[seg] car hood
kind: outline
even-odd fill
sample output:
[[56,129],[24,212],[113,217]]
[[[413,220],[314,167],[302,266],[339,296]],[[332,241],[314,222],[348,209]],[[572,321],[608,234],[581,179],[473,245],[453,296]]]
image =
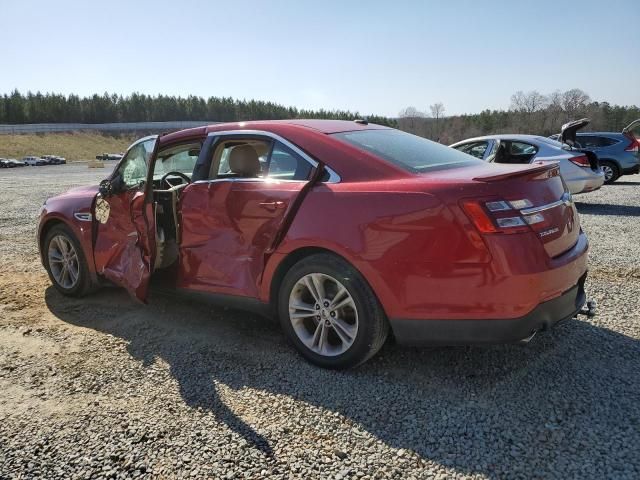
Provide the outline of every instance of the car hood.
[[76,203],[82,204],[86,204],[81,200],[89,200],[89,205],[98,192],[98,185],[90,185],[88,186],[80,187],[76,187],[69,190],[65,192],[50,198],[47,201],[47,203],[52,202],[65,201],[79,201]]
[[86,186],[76,187],[69,190],[63,193],[53,197],[49,200],[67,199],[78,198],[78,199],[85,198],[92,198],[98,193],[99,185],[92,185],[90,186]]

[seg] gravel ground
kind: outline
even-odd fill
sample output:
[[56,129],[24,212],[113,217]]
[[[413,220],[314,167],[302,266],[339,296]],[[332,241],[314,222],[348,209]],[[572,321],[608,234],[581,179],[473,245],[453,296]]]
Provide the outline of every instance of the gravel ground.
[[598,317],[571,321],[535,338],[528,346],[407,349],[388,344],[376,358],[356,370],[341,373],[317,369],[304,362],[287,344],[277,327],[253,315],[155,295],[148,306],[137,305],[120,289],[106,289],[82,300],[65,299],[50,286],[36,254],[33,225],[44,198],[75,185],[94,183],[108,173],[81,165],[0,170],[0,478],[403,478],[640,478],[640,262],[637,251],[640,238],[640,175],[625,177],[617,184],[577,198],[583,225],[591,240],[591,268],[587,292],[600,304]]

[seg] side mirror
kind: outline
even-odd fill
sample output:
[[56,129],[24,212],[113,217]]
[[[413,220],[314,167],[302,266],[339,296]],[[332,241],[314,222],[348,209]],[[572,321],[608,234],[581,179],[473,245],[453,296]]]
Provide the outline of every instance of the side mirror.
[[108,197],[112,195],[113,193],[113,186],[110,180],[109,179],[105,179],[100,182],[99,187],[99,193],[104,197]]

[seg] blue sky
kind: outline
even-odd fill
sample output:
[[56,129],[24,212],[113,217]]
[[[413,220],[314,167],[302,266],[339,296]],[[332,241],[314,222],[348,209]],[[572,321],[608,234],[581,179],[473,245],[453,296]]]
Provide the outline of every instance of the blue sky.
[[14,89],[86,94],[105,92],[216,96],[263,99],[300,107],[356,110],[363,114],[397,115],[400,109],[411,105],[423,110],[436,101],[444,102],[447,114],[472,113],[488,108],[507,108],[514,91],[536,89],[543,93],[581,87],[595,100],[640,105],[640,4],[637,0],[583,1],[350,1],[265,0],[223,1],[62,1],[0,0],[0,94]]

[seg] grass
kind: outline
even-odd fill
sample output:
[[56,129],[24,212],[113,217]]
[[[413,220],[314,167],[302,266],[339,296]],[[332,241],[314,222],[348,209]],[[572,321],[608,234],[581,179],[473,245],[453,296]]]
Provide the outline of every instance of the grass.
[[0,157],[18,159],[30,155],[39,156],[47,154],[63,156],[69,161],[95,160],[96,155],[104,153],[122,153],[137,137],[130,135],[111,136],[93,132],[76,132],[74,133],[24,134],[16,135],[0,135]]

